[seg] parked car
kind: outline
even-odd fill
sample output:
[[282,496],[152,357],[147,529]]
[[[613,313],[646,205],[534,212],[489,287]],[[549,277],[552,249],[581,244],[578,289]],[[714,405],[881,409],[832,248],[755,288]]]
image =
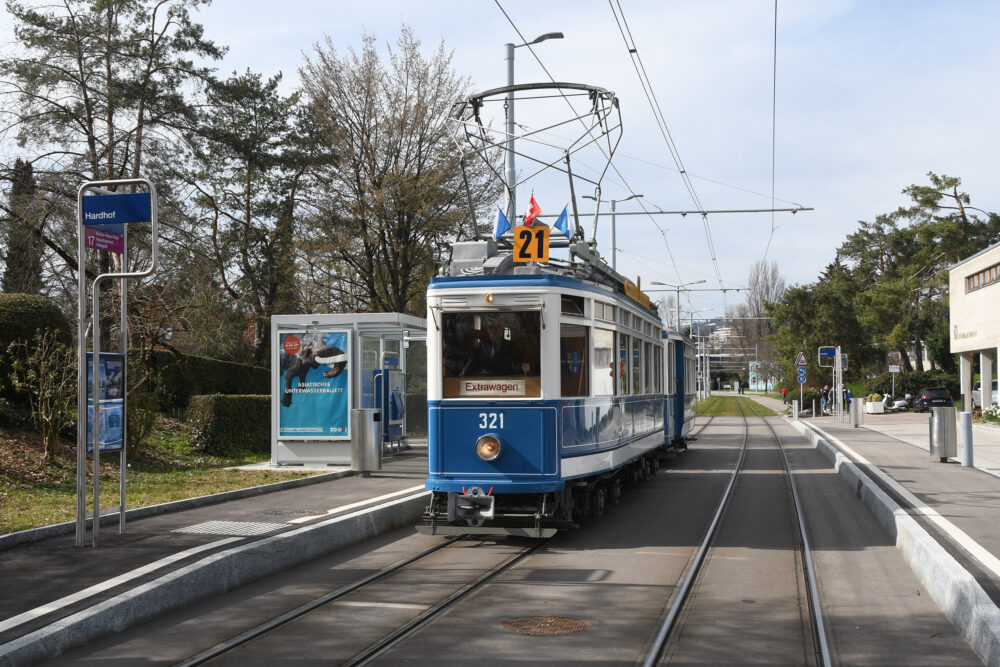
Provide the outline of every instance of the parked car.
[[953,398],[948,390],[942,387],[926,387],[920,390],[914,399],[913,404],[914,412],[923,412],[928,410],[932,407],[937,407],[954,406]]
[[[982,399],[981,382],[976,382],[972,390],[971,394],[972,408],[973,410],[981,408],[983,404]],[[994,379],[992,382],[992,404],[994,405],[998,404],[998,380]]]

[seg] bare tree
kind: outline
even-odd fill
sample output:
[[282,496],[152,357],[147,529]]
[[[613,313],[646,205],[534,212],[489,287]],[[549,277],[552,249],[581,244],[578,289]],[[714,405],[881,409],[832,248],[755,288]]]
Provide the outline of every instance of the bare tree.
[[742,354],[745,366],[751,362],[758,362],[758,371],[766,378],[776,377],[780,374],[778,362],[774,359],[773,351],[766,338],[774,332],[766,313],[767,305],[780,301],[785,291],[785,280],[781,275],[776,262],[772,261],[758,260],[752,265],[748,277],[748,287],[745,302],[728,308],[726,316],[741,342]]
[[[466,94],[468,83],[453,71],[451,55],[441,45],[430,59],[425,58],[412,31],[404,26],[386,64],[379,59],[374,37],[366,37],[360,54],[350,50],[341,58],[330,40],[315,46],[313,55],[300,70],[304,97],[314,115],[320,132],[339,160],[319,175],[312,215],[308,216],[299,244],[312,285],[302,288],[312,303],[329,298],[333,307],[423,314],[425,285],[443,259],[449,239],[476,233],[467,217],[461,165],[452,143],[447,120],[452,104]],[[470,165],[469,178],[475,202],[493,202],[499,195],[499,183],[492,183],[479,168]]]

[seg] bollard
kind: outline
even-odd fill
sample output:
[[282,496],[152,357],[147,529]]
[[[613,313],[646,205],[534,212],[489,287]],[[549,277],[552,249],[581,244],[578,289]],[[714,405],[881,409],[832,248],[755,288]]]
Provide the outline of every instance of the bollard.
[[798,400],[793,398],[792,402],[792,406],[793,420],[798,421],[799,419]]
[[959,431],[958,436],[961,455],[962,466],[969,467],[974,466],[973,457],[973,440],[972,417],[971,412],[961,412],[959,415]]

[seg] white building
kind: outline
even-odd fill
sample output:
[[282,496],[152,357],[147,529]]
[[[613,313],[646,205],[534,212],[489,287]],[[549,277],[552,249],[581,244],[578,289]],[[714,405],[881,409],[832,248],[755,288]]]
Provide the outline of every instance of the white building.
[[[961,390],[963,397],[963,410],[971,410],[972,368],[975,355],[979,356],[981,379],[984,387],[990,387],[992,378],[996,378],[996,364],[1000,340],[1000,242],[950,267],[950,351],[955,354],[960,354]],[[988,407],[992,401],[991,391],[982,392],[983,408]]]

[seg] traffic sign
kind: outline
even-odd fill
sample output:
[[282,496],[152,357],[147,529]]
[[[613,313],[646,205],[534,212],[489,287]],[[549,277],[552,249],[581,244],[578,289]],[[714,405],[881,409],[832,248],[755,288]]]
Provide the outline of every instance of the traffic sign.
[[890,373],[899,373],[900,371],[900,366],[898,365],[889,365],[888,369]]
[[808,365],[804,352],[800,352],[797,358],[796,363],[797,366],[804,367]]
[[806,375],[807,369],[804,367],[799,367],[797,370],[799,376],[802,376]]
[[799,375],[798,377],[798,381],[800,384],[804,384],[805,383],[807,379],[805,375]]

